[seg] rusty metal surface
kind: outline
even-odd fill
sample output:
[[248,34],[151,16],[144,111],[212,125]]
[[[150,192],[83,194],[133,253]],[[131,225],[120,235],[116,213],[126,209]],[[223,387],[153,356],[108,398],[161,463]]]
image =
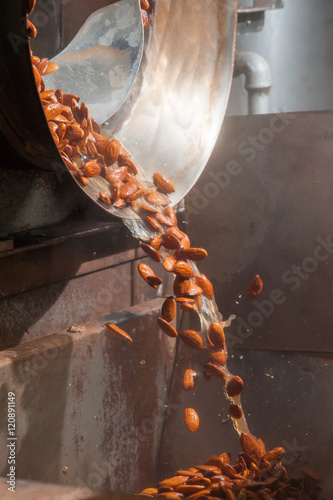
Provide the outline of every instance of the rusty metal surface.
[[90,321],[99,316],[118,311],[131,306],[132,283],[131,262],[127,262],[90,274],[83,275],[74,279],[62,281],[12,296],[6,297],[0,300],[0,315],[2,319],[0,329],[1,349],[14,346],[21,342],[25,342],[34,338],[44,336],[69,327],[74,324]]
[[[237,317],[230,329],[229,344],[237,348],[284,349],[324,352],[333,352],[332,325],[333,238],[331,216],[333,174],[331,166],[332,153],[333,116],[331,112],[309,112],[290,114],[227,118],[213,154],[202,176],[186,200],[187,229],[193,245],[202,245],[208,250],[208,258],[198,267],[213,280],[217,302],[223,315],[234,313]],[[262,293],[254,300],[246,297],[246,286],[257,273],[265,283]]]
[[1,275],[0,298],[28,291],[37,288],[108,268],[134,259],[137,242],[133,239],[124,227],[113,227],[112,224],[104,225],[95,222],[93,229],[87,229],[78,233],[72,232],[74,226],[70,226],[69,235],[64,235],[66,227],[62,226],[63,232],[62,236],[55,235],[49,239],[43,228],[34,231],[30,231],[28,235],[21,235],[21,239],[15,237],[15,249],[5,255],[0,255],[0,269]]
[[[106,494],[94,492],[88,488],[78,488],[35,482],[34,481],[18,480],[15,492],[15,498],[18,500],[128,500],[133,499],[134,496],[118,494]],[[0,494],[2,500],[11,500],[13,497],[13,492],[8,491],[5,477],[0,479]],[[138,500],[136,495],[136,500]]]
[[[159,314],[161,300],[157,299],[143,305],[134,307],[84,325],[83,331],[50,335],[0,353],[1,403],[1,450],[5,449],[7,392],[12,391],[16,393],[18,479],[30,479],[91,488],[95,490],[134,493],[155,481],[155,468],[160,447],[162,431],[167,414],[168,387],[172,371],[175,341],[158,332],[156,319]],[[115,322],[133,336],[133,344],[126,342],[105,328],[105,322]],[[6,475],[7,463],[6,457],[1,455],[1,476]],[[67,475],[63,474],[63,467],[68,467]]]
[[0,167],[0,233],[9,234],[15,233],[29,228],[33,228],[58,223],[77,208],[82,200],[82,195],[75,189],[75,185],[69,176],[64,176],[61,181],[51,172],[45,172],[37,170],[26,170],[10,168],[1,164]]
[[[307,466],[318,472],[322,477],[323,496],[328,500],[333,497],[332,433],[331,424],[333,417],[333,386],[331,382],[333,377],[333,356],[319,356],[301,353],[282,353],[278,351],[255,351],[241,350],[236,352],[229,361],[231,371],[244,379],[243,404],[251,431],[258,437],[262,438],[269,449],[282,445],[287,452],[282,462],[292,476],[299,475],[301,466]],[[170,413],[165,431],[159,465],[158,480],[174,475],[177,468],[185,469],[203,462],[210,456],[230,450],[233,461],[241,450],[238,437],[227,417],[228,404],[223,395],[223,383],[217,379],[205,380],[202,374],[201,364],[208,358],[207,353],[194,353],[186,346],[180,344],[177,354],[170,401],[169,405]],[[192,407],[198,412],[200,420],[199,430],[193,435],[185,427],[183,416],[185,407]],[[188,366],[199,372],[199,377],[195,390],[186,393],[181,386],[183,374]]]

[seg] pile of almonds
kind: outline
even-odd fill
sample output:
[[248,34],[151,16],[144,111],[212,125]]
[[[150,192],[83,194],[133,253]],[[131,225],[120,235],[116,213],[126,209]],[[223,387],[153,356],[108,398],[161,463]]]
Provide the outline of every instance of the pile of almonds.
[[229,453],[224,453],[220,455],[210,457],[205,464],[192,467],[185,470],[178,470],[175,476],[160,481],[155,488],[147,488],[141,491],[140,495],[152,497],[156,496],[167,499],[179,499],[184,498],[193,500],[201,498],[206,499],[249,500],[321,500],[319,483],[321,479],[315,472],[308,468],[301,467],[302,475],[298,477],[289,478],[286,470],[280,462],[284,454],[284,449],[279,447],[267,452],[261,440],[255,441],[249,434],[242,434],[240,440],[242,450],[234,465],[231,465],[231,458]]

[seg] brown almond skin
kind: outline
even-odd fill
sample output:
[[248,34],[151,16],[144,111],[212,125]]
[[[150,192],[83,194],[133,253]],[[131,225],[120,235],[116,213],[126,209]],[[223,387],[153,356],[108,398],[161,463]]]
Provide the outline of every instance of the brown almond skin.
[[204,343],[199,333],[198,333],[193,330],[184,330],[178,334],[180,335],[180,336],[184,343],[185,343],[190,347],[196,350],[202,350],[204,347]]
[[182,303],[181,305],[180,303],[180,307],[183,311],[190,312],[195,312],[196,310],[195,305],[193,304],[186,303]]
[[241,393],[243,386],[243,381],[240,377],[236,376],[233,376],[228,382],[226,388],[226,389],[228,396],[232,398],[237,396]]
[[174,338],[177,337],[178,334],[175,328],[169,323],[162,318],[158,318],[157,321],[158,325],[164,333],[170,337]]
[[173,272],[182,277],[187,278],[191,278],[195,275],[192,268],[187,262],[183,261],[177,261],[174,266]]
[[169,227],[173,227],[174,225],[170,219],[165,215],[158,212],[156,214],[156,218],[159,223]]
[[246,295],[250,298],[254,298],[260,294],[263,288],[263,283],[259,275],[256,275],[251,281],[248,286],[246,291]]
[[168,256],[164,258],[162,262],[164,269],[168,272],[173,272],[174,265],[176,262],[175,258],[171,256]]
[[146,191],[146,189],[142,187],[143,188],[137,188],[137,190],[134,194],[129,197],[128,196],[128,201],[132,202],[140,198],[145,195]]
[[241,409],[238,405],[232,404],[229,406],[228,413],[232,419],[237,420],[241,418],[243,414]]
[[159,482],[158,485],[160,487],[170,487],[175,488],[180,485],[186,483],[189,477],[180,475],[181,476],[174,476],[170,478],[168,478]]
[[261,438],[258,438],[258,442],[259,446],[260,454],[261,457],[265,455],[266,453],[266,448],[264,443]]
[[116,325],[109,323],[105,326],[107,326],[107,328],[121,337],[125,340],[132,342],[133,340],[127,333]]
[[111,201],[110,197],[106,194],[101,192],[99,192],[99,196],[102,201],[108,205],[111,205]]
[[161,236],[162,245],[167,249],[172,250],[176,250],[179,248],[180,244],[180,240],[173,234],[168,231]]
[[89,179],[87,177],[81,176],[80,175],[79,179],[84,186],[85,184],[85,186],[89,184]]
[[263,457],[263,461],[264,460],[270,463],[280,461],[283,457],[285,454],[285,449],[281,447],[277,447],[272,450],[268,451]]
[[223,329],[218,323],[214,322],[209,326],[208,331],[208,336],[210,341],[214,346],[218,348],[223,349],[225,348],[225,337]]
[[[164,492],[159,492],[159,497],[164,498],[171,500],[178,500],[181,498],[183,498],[183,495],[179,493],[177,493],[173,491],[168,491]],[[146,11],[141,10],[142,15],[144,12],[147,16]],[[144,27],[145,29],[145,25],[144,23]]]
[[186,249],[190,248],[190,240],[187,234],[185,234],[185,235],[180,242],[180,249]]
[[142,263],[139,263],[138,268],[139,273],[141,277],[142,277],[145,281],[147,277],[151,276],[155,276],[155,274],[151,267],[146,264]]
[[161,240],[159,236],[155,235],[156,236],[153,236],[149,243],[151,247],[152,247],[156,250],[158,250],[160,248],[161,244]]
[[156,262],[160,262],[161,261],[161,257],[159,253],[154,248],[147,244],[143,242],[140,242],[139,244],[142,249],[150,258]]
[[162,306],[161,313],[162,318],[166,321],[170,322],[174,319],[176,312],[176,301],[172,298],[174,297],[168,297],[164,302]]
[[200,296],[202,293],[202,289],[192,281],[188,280],[189,282],[189,284],[186,288],[182,294],[188,297],[193,297]]
[[253,456],[254,455],[258,455],[259,453],[259,446],[256,440],[250,435],[246,433],[242,433],[240,438],[240,442],[243,452]]
[[165,210],[165,214],[171,221],[173,225],[173,226],[177,226],[178,223],[177,218],[177,217],[174,211],[171,207],[167,207]]
[[184,418],[185,424],[187,428],[190,432],[195,432],[198,430],[199,426],[199,417],[197,413],[194,409],[190,408],[186,408],[184,412]]
[[181,258],[185,260],[199,261],[203,259],[208,255],[206,251],[206,250],[199,248],[188,248],[186,249],[182,249],[178,250],[177,255],[181,260]]
[[153,176],[153,181],[155,185],[161,192],[166,194],[171,193],[175,191],[175,189],[173,185],[169,179],[167,177],[160,173],[155,173]]
[[225,351],[220,349],[216,349],[216,351],[214,347],[214,349],[209,349],[209,352],[213,361],[223,366],[225,365],[227,359]]
[[177,297],[175,300],[177,303],[182,304],[186,303],[192,305],[194,305],[196,301],[194,298],[186,297]]
[[121,167],[114,170],[109,173],[107,179],[109,182],[113,182],[117,180],[119,180],[124,181],[127,175],[127,167]]
[[110,141],[106,148],[105,153],[105,160],[107,164],[112,164],[116,162],[118,158],[121,149],[121,145],[119,141],[117,140],[113,140],[111,141]]
[[122,157],[124,156],[119,156],[118,159],[118,164],[121,166],[126,166],[128,170],[131,174],[136,175],[138,172],[138,170],[136,166],[132,160],[128,158]]
[[148,284],[154,288],[162,284],[162,279],[157,276],[148,276],[146,279],[147,284]]
[[197,372],[189,368],[185,371],[183,378],[183,389],[186,391],[190,391],[195,387],[197,380],[198,377]]
[[181,485],[176,488],[176,492],[182,493],[186,495],[185,496],[192,494],[204,489],[205,487],[202,485],[195,485],[183,484],[185,485]]
[[145,224],[146,224],[148,228],[154,231],[161,233],[163,233],[163,229],[162,227],[156,219],[152,216],[146,216],[145,220]]
[[165,206],[169,205],[170,201],[164,194],[156,192],[157,191],[151,191],[146,197],[147,201],[148,201],[153,204],[163,206]]
[[157,213],[157,209],[154,207],[146,203],[142,203],[142,205],[140,207],[140,211],[143,212],[153,213]]
[[196,274],[195,277],[195,281],[196,283],[202,290],[203,295],[210,300],[213,298],[214,293],[213,286],[212,284],[204,274]]
[[203,365],[205,371],[209,373],[213,376],[223,381],[225,381],[226,377],[224,370],[223,370],[219,367],[213,363],[209,362]]
[[146,488],[140,492],[139,495],[148,496],[156,496],[158,492],[157,488]]
[[125,185],[124,183],[120,191],[120,197],[126,200],[135,194],[137,190],[137,186],[132,182],[127,182]]

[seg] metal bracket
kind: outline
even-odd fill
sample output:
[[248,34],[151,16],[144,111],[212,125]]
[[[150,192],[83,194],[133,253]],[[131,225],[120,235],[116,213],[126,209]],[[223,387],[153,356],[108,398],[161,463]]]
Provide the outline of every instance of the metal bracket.
[[[280,8],[284,8],[284,0],[251,0],[249,3],[245,0],[239,0],[238,13],[245,13],[261,12],[267,10]],[[248,3],[253,4],[247,6]]]
[[268,10],[283,8],[284,6],[284,0],[239,0],[238,7],[238,32],[241,33],[255,32],[263,29],[264,23],[265,11]]

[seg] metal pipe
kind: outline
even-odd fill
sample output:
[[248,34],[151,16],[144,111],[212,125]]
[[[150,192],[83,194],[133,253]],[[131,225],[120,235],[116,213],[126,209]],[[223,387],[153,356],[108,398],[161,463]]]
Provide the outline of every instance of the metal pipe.
[[259,54],[252,52],[236,52],[234,75],[235,77],[241,74],[245,74],[245,87],[248,93],[248,112],[250,115],[255,114],[265,114],[269,112],[269,95],[272,84],[270,70],[268,62]]

